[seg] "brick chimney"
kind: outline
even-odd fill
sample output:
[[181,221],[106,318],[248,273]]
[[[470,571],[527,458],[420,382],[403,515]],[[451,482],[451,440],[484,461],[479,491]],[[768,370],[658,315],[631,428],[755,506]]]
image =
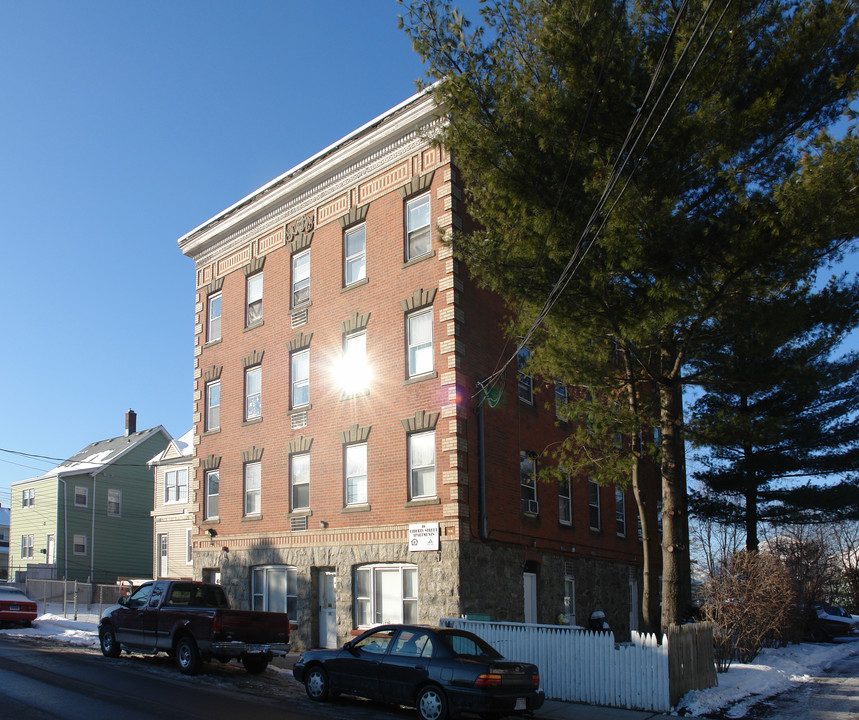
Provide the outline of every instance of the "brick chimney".
[[136,432],[136,420],[137,416],[135,412],[130,408],[125,415],[125,435],[128,436]]

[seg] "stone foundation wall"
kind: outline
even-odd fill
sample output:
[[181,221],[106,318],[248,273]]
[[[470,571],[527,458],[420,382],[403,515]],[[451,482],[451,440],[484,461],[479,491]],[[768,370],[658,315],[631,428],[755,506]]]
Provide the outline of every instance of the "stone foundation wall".
[[[252,605],[251,571],[253,567],[268,565],[288,565],[296,567],[298,579],[298,608],[292,640],[293,648],[298,651],[319,646],[319,571],[332,568],[336,574],[337,641],[341,644],[351,638],[355,627],[353,582],[355,566],[375,563],[406,563],[418,567],[418,622],[437,625],[441,618],[468,614],[488,615],[493,620],[524,622],[524,602],[523,564],[526,559],[523,549],[493,544],[442,542],[440,552],[409,552],[402,543],[293,548],[264,547],[195,553],[195,577],[201,578],[205,568],[219,568],[223,585],[234,608],[250,609]],[[637,578],[641,588],[640,569],[626,564],[562,555],[528,553],[530,568],[537,575],[537,623],[555,625],[564,609],[564,577],[567,569],[572,569],[575,585],[576,624],[586,627],[591,611],[603,610],[618,640],[629,638],[630,577]]]
[[282,549],[269,547],[232,550],[228,552],[197,552],[194,559],[195,577],[201,578],[205,568],[219,568],[223,585],[233,607],[250,610],[252,603],[251,571],[253,567],[268,565],[288,565],[296,567],[298,579],[298,614],[290,619],[295,623],[291,643],[296,651],[319,646],[319,593],[318,578],[320,569],[333,569],[335,573],[337,628],[338,645],[350,639],[355,626],[353,594],[354,567],[371,563],[409,563],[418,567],[418,622],[436,625],[441,617],[460,616],[459,545],[455,542],[442,542],[438,552],[410,552],[401,543],[385,545],[376,544]]
[[575,623],[586,628],[592,611],[603,610],[618,640],[629,638],[630,590],[630,569],[641,587],[640,568],[626,564],[564,555],[544,554],[540,557],[529,552],[527,559],[522,548],[469,542],[463,549],[462,614],[489,615],[492,620],[516,622],[523,622],[525,605],[523,571],[523,563],[528,559],[537,577],[537,623],[542,624],[556,624],[560,613],[564,612],[564,578],[568,562],[575,582]]

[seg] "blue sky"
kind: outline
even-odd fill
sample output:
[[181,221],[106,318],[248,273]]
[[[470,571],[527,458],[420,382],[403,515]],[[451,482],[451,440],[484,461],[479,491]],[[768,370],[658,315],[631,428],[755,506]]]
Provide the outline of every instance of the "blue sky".
[[[210,0],[64,2],[0,0],[0,304],[4,339],[0,356],[0,449],[65,459],[94,441],[124,433],[124,413],[131,407],[138,413],[138,429],[161,425],[177,438],[192,424],[194,297],[193,263],[176,248],[178,238],[257,188],[412,95],[424,71],[397,19],[401,9],[394,0],[290,0],[240,3]],[[40,474],[58,463],[0,452],[0,505],[10,506],[10,483]]]
[[[178,238],[277,176],[409,97],[424,70],[396,21],[401,9],[394,0],[299,0],[228,2],[221,0],[123,1],[0,0],[0,313],[3,343],[0,361],[0,505],[10,506],[10,483],[43,473],[58,463],[13,453],[67,458],[92,442],[123,434],[125,412],[132,407],[138,414],[138,429],[161,425],[177,438],[192,424],[194,296],[194,264],[177,249]],[[478,0],[459,2],[473,19]]]

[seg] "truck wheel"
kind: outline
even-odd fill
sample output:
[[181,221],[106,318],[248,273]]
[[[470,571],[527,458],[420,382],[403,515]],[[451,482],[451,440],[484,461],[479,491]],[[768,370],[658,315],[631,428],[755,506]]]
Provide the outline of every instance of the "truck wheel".
[[121,653],[121,648],[116,639],[114,630],[111,625],[107,625],[102,628],[100,635],[100,639],[101,651],[105,657],[114,658],[118,657]]
[[317,665],[310,668],[307,672],[305,679],[305,687],[307,695],[311,700],[319,702],[327,700],[330,695],[330,685],[327,673],[321,666]]
[[263,654],[253,654],[251,655],[246,655],[242,657],[242,663],[247,672],[254,675],[263,673],[266,669],[269,663],[269,658]]
[[182,674],[191,675],[195,675],[199,673],[202,662],[194,640],[189,637],[182,637],[177,643],[175,649],[175,657],[178,668]]

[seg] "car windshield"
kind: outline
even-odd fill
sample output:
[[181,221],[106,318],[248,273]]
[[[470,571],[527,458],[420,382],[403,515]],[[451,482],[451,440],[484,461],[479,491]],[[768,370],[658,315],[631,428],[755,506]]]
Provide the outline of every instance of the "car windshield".
[[462,657],[473,657],[497,659],[503,658],[498,652],[482,639],[475,635],[466,631],[450,630],[440,633],[444,642],[454,655]]

